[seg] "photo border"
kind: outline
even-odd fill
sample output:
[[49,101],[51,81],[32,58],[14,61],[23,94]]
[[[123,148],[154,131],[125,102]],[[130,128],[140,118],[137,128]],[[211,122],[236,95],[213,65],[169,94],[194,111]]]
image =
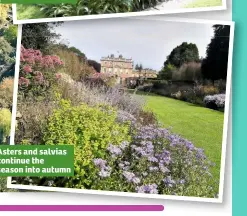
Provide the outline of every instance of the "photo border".
[[[226,84],[226,92],[225,107],[224,120],[222,141],[221,158],[220,182],[219,187],[219,194],[218,198],[206,198],[196,197],[182,196],[168,195],[144,194],[128,192],[119,192],[113,191],[93,190],[80,189],[66,188],[56,187],[40,186],[36,186],[16,184],[12,184],[11,181],[12,177],[8,177],[7,184],[7,188],[22,189],[28,190],[61,192],[89,194],[104,195],[119,196],[132,197],[145,198],[166,199],[171,200],[194,201],[200,202],[221,203],[223,202],[224,177],[225,171],[226,149],[227,143],[228,121],[229,117],[230,99],[231,88],[232,74],[232,60],[234,37],[234,33],[235,23],[231,21],[207,20],[199,19],[177,18],[172,17],[163,19],[164,22],[184,22],[193,23],[210,24],[229,25],[230,27],[229,51],[228,56],[227,77]],[[17,106],[18,82],[19,77],[20,55],[21,42],[22,32],[22,25],[18,25],[18,33],[16,57],[15,74],[14,87],[13,104],[12,113],[11,128],[10,145],[14,145],[15,131],[16,116]]]
[[160,11],[147,11],[135,12],[117,13],[105,14],[91,15],[71,16],[67,17],[47,18],[19,20],[17,18],[17,11],[16,4],[12,4],[13,22],[15,24],[19,24],[38,23],[49,22],[70,21],[83,20],[96,19],[113,18],[124,17],[145,16],[155,15],[170,14],[190,13],[191,12],[199,12],[214,11],[225,10],[227,9],[227,5],[226,0],[220,0],[222,1],[222,5],[220,6],[206,7],[190,8],[172,9]]

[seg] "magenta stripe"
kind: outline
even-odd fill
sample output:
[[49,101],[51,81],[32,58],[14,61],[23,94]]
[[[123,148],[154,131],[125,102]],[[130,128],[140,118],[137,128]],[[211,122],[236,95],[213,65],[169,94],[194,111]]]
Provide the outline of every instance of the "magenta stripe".
[[163,205],[0,205],[0,211],[161,211],[165,210]]

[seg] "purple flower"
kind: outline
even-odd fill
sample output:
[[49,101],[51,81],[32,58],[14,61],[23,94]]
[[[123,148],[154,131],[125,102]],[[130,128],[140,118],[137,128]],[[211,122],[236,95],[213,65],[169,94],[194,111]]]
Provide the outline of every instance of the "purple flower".
[[148,156],[148,161],[153,162],[158,162],[158,159],[156,157],[150,156],[149,158]]
[[133,181],[132,180],[135,176],[135,174],[131,172],[125,171],[124,170],[123,175],[127,180],[129,182]]
[[158,171],[160,169],[157,167],[149,167],[149,170],[152,171]]
[[165,184],[169,187],[173,187],[173,186],[176,182],[173,180],[172,180],[171,176],[166,177],[164,180],[163,180]]
[[135,177],[132,179],[132,182],[135,184],[139,184],[141,181],[139,178]]
[[104,177],[102,178],[109,177],[110,176],[110,172],[102,169],[99,173],[99,176]]
[[107,149],[112,155],[117,156],[122,154],[122,150],[118,147],[111,144],[110,144],[108,148]]
[[104,160],[100,158],[97,158],[93,160],[94,164],[98,167],[102,169],[105,168],[107,162]]
[[158,194],[157,185],[155,184],[147,184],[149,185],[144,185],[136,187],[136,191],[139,193],[145,193],[154,194]]

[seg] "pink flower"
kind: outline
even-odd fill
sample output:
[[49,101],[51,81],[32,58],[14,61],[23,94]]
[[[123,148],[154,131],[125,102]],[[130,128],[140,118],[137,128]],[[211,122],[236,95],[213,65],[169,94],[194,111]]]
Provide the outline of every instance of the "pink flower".
[[29,73],[33,72],[32,71],[32,70],[31,66],[27,65],[26,64],[23,68],[24,72]]
[[31,82],[27,79],[23,77],[20,77],[19,81],[19,85],[22,86],[26,86],[27,87],[30,83]]

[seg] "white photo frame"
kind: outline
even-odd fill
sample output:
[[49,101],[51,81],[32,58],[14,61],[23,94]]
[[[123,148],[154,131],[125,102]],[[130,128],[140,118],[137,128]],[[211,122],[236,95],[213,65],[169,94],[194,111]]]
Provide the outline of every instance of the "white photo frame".
[[[199,202],[222,203],[223,201],[224,178],[225,170],[225,163],[227,140],[228,122],[230,103],[231,82],[232,76],[232,61],[233,49],[234,31],[235,23],[230,21],[203,20],[199,19],[172,18],[171,18],[165,18],[161,21],[167,22],[171,21],[176,22],[200,23],[203,24],[215,24],[228,25],[231,27],[230,30],[229,53],[228,54],[228,70],[226,92],[224,119],[223,135],[222,139],[221,164],[220,177],[219,194],[218,198],[211,198],[189,197],[185,196],[165,195],[145,194],[125,192],[106,191],[94,190],[90,190],[67,188],[52,187],[40,186],[36,186],[16,184],[11,184],[11,177],[8,177],[7,186],[8,188],[23,189],[27,190],[44,191],[62,192],[75,193],[90,194],[103,195],[118,196],[133,197],[145,198],[166,199],[172,200],[195,201]],[[14,90],[11,129],[10,145],[14,145],[15,129],[17,106],[18,80],[19,78],[20,54],[21,41],[22,29],[22,25],[18,25],[18,36],[17,45],[16,62],[15,71]]]

